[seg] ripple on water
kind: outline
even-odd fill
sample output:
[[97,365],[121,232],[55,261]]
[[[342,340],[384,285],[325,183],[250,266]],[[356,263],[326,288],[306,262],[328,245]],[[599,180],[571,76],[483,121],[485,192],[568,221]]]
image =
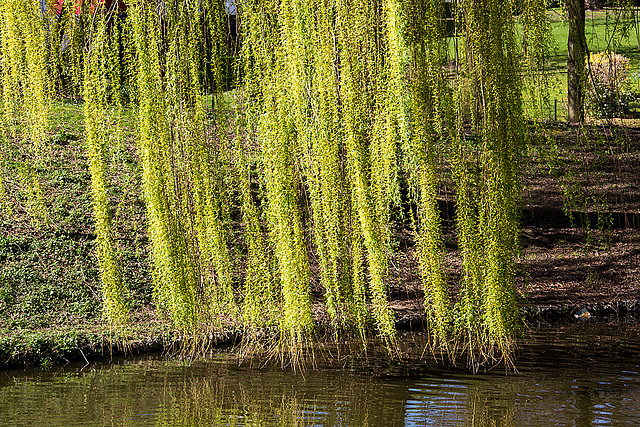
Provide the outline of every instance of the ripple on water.
[[415,366],[393,366],[387,369],[383,358],[352,364],[348,370],[328,366],[300,374],[270,366],[260,370],[238,365],[233,355],[227,353],[191,363],[150,357],[88,366],[72,365],[47,371],[35,370],[0,373],[0,424],[46,426],[115,425],[169,426],[194,425],[298,425],[417,426],[458,426],[635,425],[640,418],[639,334],[628,329],[540,331],[530,334],[520,348],[517,373],[506,376],[500,370],[472,375],[465,372],[443,369],[418,361],[404,361]]

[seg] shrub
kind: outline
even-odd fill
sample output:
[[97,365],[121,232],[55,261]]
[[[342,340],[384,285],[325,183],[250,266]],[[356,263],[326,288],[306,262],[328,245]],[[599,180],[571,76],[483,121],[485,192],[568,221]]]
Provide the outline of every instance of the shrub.
[[625,109],[626,93],[629,76],[629,58],[619,54],[605,51],[606,52],[593,53],[588,56],[586,65],[588,70],[587,81],[587,90],[585,100],[585,106],[588,111],[597,116],[612,116],[620,113]]

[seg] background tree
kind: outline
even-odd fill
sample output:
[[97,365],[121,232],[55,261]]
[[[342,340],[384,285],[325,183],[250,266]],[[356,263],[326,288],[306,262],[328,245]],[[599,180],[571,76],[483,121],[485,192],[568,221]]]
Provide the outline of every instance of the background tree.
[[569,24],[568,47],[568,67],[567,74],[568,90],[567,94],[568,104],[568,119],[569,123],[581,123],[584,119],[585,66],[585,59],[588,54],[588,48],[585,33],[585,0],[569,0],[568,5]]

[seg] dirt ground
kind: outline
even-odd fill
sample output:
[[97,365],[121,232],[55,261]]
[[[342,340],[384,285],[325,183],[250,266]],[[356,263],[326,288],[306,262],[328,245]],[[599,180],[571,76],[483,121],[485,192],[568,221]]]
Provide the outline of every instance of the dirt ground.
[[546,177],[531,172],[534,168],[540,171],[543,155],[538,154],[525,176],[524,209],[522,238],[524,251],[520,264],[524,273],[518,286],[532,304],[575,304],[640,300],[640,128],[617,128],[612,132],[597,128],[587,129],[583,138],[576,129],[557,131],[554,135],[556,146],[564,148],[558,152],[555,170]]
[[[516,283],[522,306],[537,312],[551,308],[564,311],[560,315],[577,318],[581,308],[588,307],[593,314],[593,307],[615,307],[631,304],[635,307],[640,299],[640,128],[620,127],[612,131],[594,126],[590,128],[552,127],[544,130],[547,136],[532,143],[525,154],[523,164],[523,182],[521,252],[517,262],[518,273]],[[391,305],[398,319],[423,312],[423,296],[409,230],[400,230],[400,250],[391,262]],[[444,224],[450,287],[454,294],[459,280],[460,262],[453,223],[454,212],[447,212]],[[454,210],[450,201],[448,211]]]

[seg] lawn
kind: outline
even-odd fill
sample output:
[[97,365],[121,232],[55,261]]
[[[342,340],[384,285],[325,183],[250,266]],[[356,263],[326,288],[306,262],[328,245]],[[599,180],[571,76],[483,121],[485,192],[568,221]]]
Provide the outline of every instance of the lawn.
[[[612,51],[623,55],[630,59],[630,74],[629,83],[632,90],[640,93],[640,28],[636,23],[636,15],[639,11],[638,7],[631,13],[613,9],[593,11],[586,11],[586,37],[590,52]],[[568,18],[564,8],[549,9],[548,15],[551,25],[551,43],[552,47],[549,58],[549,97],[548,118],[553,119],[556,113],[554,110],[557,106],[557,119],[561,121],[566,119],[567,64]],[[449,41],[449,52],[450,58],[455,58],[455,52],[456,48],[453,37]]]
[[[630,83],[635,86],[635,91],[640,91],[640,57],[639,50],[640,40],[638,32],[638,27],[635,23],[633,15],[624,14],[618,10],[601,10],[597,11],[586,11],[586,37],[590,52],[595,53],[603,51],[609,51],[621,54],[630,59]],[[568,21],[566,14],[563,9],[553,9],[549,11],[554,49],[554,54],[550,58],[550,71],[552,75],[550,91],[550,100],[553,106],[554,100],[558,99],[558,119],[563,120],[566,115],[566,96],[567,84],[566,77],[567,61]]]

